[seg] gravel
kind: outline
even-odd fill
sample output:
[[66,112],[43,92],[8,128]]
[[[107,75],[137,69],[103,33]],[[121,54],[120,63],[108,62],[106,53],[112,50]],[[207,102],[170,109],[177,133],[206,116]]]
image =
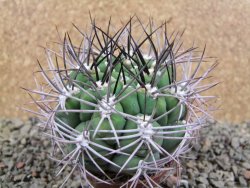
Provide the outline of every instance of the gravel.
[[[217,123],[201,131],[201,138],[197,140],[192,150],[181,159],[183,165],[182,178],[180,187],[185,188],[197,187],[199,188],[214,187],[218,188],[225,187],[250,187],[250,123],[234,124],[219,124]],[[19,119],[0,119],[0,188],[10,188],[14,187],[31,188],[55,188],[59,186],[70,171],[70,168],[66,168],[58,177],[55,177],[55,172],[56,164],[47,157],[50,150],[50,141],[43,137],[39,134],[36,125],[36,119],[30,118],[28,121],[24,122]],[[72,176],[67,183],[66,187],[81,188],[81,182],[76,172]]]
[[195,145],[190,153],[186,154],[194,159],[182,159],[184,168],[182,174],[182,178],[187,181],[190,187],[219,187],[217,188],[226,187],[250,187],[250,144],[250,123],[243,123],[239,125],[231,124],[215,124],[209,127],[204,129],[201,133],[201,137]]
[[[65,172],[59,176],[55,178],[55,171],[51,169],[55,169],[56,165],[54,162],[47,157],[50,150],[50,141],[43,137],[39,134],[36,126],[33,126],[37,123],[35,119],[32,118],[25,122],[18,119],[0,119],[0,188],[10,188],[14,187],[23,188],[57,188],[62,184],[64,179],[70,171],[70,169],[66,168]],[[75,188],[81,187],[81,183],[77,175],[75,173],[70,180],[67,182],[66,187],[70,187]]]

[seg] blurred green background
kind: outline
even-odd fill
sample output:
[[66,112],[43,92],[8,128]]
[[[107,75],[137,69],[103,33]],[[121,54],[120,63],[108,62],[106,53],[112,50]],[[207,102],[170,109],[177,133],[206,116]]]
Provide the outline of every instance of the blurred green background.
[[240,122],[250,120],[250,76],[250,44],[249,40],[250,32],[250,1],[226,0],[219,1],[215,0],[206,1],[194,0],[177,1],[169,0],[160,0],[156,1],[146,0],[130,0],[126,1],[116,0],[50,0],[0,0],[0,7],[0,92],[0,117],[16,117],[27,118],[30,114],[25,113],[18,108],[24,103],[31,100],[28,96],[20,87],[33,88],[34,82],[31,73],[37,69],[36,59],[38,58],[44,65],[46,64],[44,50],[38,46],[46,46],[46,42],[58,41],[58,37],[55,26],[58,27],[60,35],[63,36],[64,32],[69,31],[74,37],[72,22],[84,31],[89,24],[89,10],[98,24],[105,26],[111,15],[113,24],[120,25],[121,21],[127,21],[131,15],[136,13],[142,20],[146,21],[151,16],[158,24],[166,20],[170,30],[179,30],[186,29],[183,39],[185,46],[190,46],[193,42],[202,49],[206,43],[207,47],[206,54],[218,58],[220,65],[213,74],[222,83],[210,92],[220,97],[218,103],[222,108],[216,112],[215,116],[218,120],[225,121]]

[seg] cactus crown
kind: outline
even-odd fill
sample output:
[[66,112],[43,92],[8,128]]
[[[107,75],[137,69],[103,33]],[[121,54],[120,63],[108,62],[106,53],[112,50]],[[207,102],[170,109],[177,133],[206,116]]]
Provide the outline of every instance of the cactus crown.
[[212,65],[206,72],[197,75],[204,60],[205,47],[202,53],[194,47],[182,51],[181,33],[173,33],[168,37],[165,23],[156,28],[152,20],[146,25],[142,24],[138,18],[132,18],[117,31],[109,22],[107,30],[103,30],[92,21],[90,35],[79,30],[83,38],[82,42],[78,48],[73,44],[67,33],[61,43],[59,53],[46,49],[48,61],[48,69],[44,69],[39,62],[40,72],[47,84],[36,81],[37,85],[37,90],[27,90],[32,94],[39,94],[39,99],[32,98],[39,108],[39,112],[33,112],[40,117],[40,125],[45,129],[45,135],[51,138],[53,147],[52,158],[63,165],[59,173],[68,165],[72,165],[73,170],[78,169],[82,177],[90,186],[94,186],[93,182],[111,184],[122,182],[121,186],[128,186],[135,187],[139,184],[149,187],[160,187],[153,177],[158,174],[170,175],[180,167],[179,157],[188,150],[191,140],[195,138],[200,127],[205,124],[211,110],[208,104],[212,97],[200,95],[216,84],[203,84],[203,80],[207,78],[209,73],[215,68],[216,64]]

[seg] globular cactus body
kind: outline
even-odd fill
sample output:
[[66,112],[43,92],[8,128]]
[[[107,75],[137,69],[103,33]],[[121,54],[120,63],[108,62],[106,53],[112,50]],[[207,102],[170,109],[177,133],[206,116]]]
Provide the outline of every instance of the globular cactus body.
[[[142,35],[137,41],[132,34],[134,20],[132,18],[124,27],[111,36],[109,31],[105,32],[93,23],[91,35],[83,34],[84,41],[79,48],[74,47],[69,37],[65,37],[62,46],[62,56],[63,67],[58,66],[58,60],[54,63],[51,56],[52,51],[47,50],[50,70],[53,74],[52,79],[41,66],[42,74],[48,83],[46,87],[39,87],[40,91],[35,93],[40,94],[43,102],[39,104],[41,117],[41,121],[46,129],[46,135],[50,136],[53,143],[55,156],[62,155],[62,159],[58,161],[64,165],[73,165],[73,169],[79,168],[81,175],[90,186],[95,181],[100,183],[113,184],[120,182],[123,186],[130,185],[135,188],[137,184],[144,184],[150,187],[160,186],[151,177],[158,173],[166,171],[165,176],[174,173],[173,162],[180,166],[178,157],[187,151],[190,142],[196,135],[198,130],[205,122],[209,115],[208,110],[207,100],[200,95],[200,91],[209,89],[211,85],[199,86],[202,81],[215,66],[213,66],[201,76],[196,76],[204,55],[198,56],[194,47],[184,51],[180,51],[181,46],[177,34],[173,40],[167,37],[164,23],[159,29],[154,29],[154,24],[150,20],[149,27],[142,25],[139,20],[136,20],[142,30]],[[192,64],[196,64],[196,70],[191,74]]]

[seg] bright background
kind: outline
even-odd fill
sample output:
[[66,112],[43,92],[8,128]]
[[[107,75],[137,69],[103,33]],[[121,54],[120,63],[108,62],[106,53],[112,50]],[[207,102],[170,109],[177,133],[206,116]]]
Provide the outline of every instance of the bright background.
[[186,29],[183,39],[185,43],[191,45],[193,41],[202,48],[207,45],[206,55],[217,57],[220,65],[213,74],[222,83],[210,92],[220,97],[219,103],[222,107],[215,115],[218,120],[225,121],[241,122],[250,120],[250,39],[250,0],[212,0],[208,1],[194,0],[177,1],[169,0],[159,0],[155,1],[149,0],[130,0],[126,1],[116,0],[64,0],[0,0],[0,113],[0,117],[18,117],[25,118],[29,115],[18,109],[24,103],[31,100],[28,96],[20,87],[33,88],[34,84],[32,76],[32,72],[37,69],[36,61],[37,57],[45,66],[44,54],[43,49],[38,46],[45,46],[47,42],[58,41],[58,37],[55,26],[57,26],[61,35],[67,31],[73,31],[72,22],[84,30],[89,23],[89,10],[99,25],[105,25],[111,15],[113,24],[120,24],[120,20],[126,21],[135,13],[143,20],[147,20],[150,15],[159,23],[164,21],[168,21],[168,27],[172,30],[179,30]]

